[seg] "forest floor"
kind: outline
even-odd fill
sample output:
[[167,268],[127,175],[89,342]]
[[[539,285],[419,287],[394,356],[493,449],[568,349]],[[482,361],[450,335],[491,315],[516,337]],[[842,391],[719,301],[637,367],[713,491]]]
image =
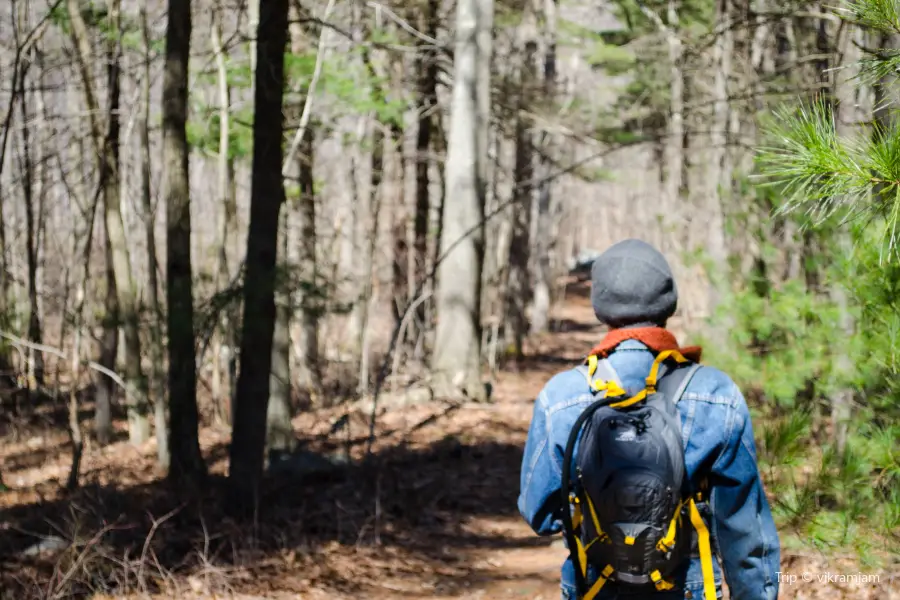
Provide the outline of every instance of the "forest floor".
[[[380,411],[376,423],[375,459],[361,467],[360,461],[301,479],[284,475],[267,481],[262,504],[267,510],[249,522],[232,520],[224,499],[228,433],[224,428],[204,427],[200,440],[212,474],[202,500],[180,505],[154,465],[155,442],[134,449],[123,435],[112,445],[85,451],[80,489],[70,495],[59,491],[70,464],[68,440],[47,416],[43,429],[0,438],[0,470],[10,490],[0,494],[0,600],[38,598],[166,598],[439,599],[554,600],[559,598],[559,566],[566,553],[557,539],[537,538],[519,516],[516,507],[522,451],[535,397],[548,377],[575,364],[601,335],[583,286],[575,286],[555,320],[554,332],[530,342],[527,359],[516,368],[505,368],[496,375],[492,404],[449,404],[436,402]],[[784,577],[798,577],[793,584],[782,584],[780,598],[900,599],[900,573],[870,572],[850,558],[783,552]],[[305,450],[362,456],[368,437],[370,405],[357,402],[349,412],[346,406],[306,412],[294,420]],[[828,581],[830,574],[879,575],[877,583]]]

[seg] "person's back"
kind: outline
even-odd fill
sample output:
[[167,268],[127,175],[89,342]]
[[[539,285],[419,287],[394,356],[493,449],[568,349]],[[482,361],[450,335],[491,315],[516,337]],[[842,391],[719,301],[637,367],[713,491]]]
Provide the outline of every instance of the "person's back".
[[[697,507],[711,534],[713,551],[720,558],[732,600],[774,600],[778,594],[779,542],[758,472],[750,415],[741,392],[728,376],[713,367],[703,366],[691,374],[676,406],[680,415],[686,484],[693,491],[709,491]],[[674,337],[663,328],[675,309],[677,295],[671,273],[662,255],[641,241],[629,240],[615,245],[596,261],[592,271],[592,300],[597,317],[612,329],[591,354],[607,359],[629,397],[641,392],[658,352],[677,349]],[[562,531],[563,502],[560,495],[563,457],[569,434],[580,414],[597,399],[583,371],[574,369],[553,376],[538,396],[523,459],[519,511],[538,534],[547,535]],[[692,556],[673,572],[670,591],[626,585],[615,580],[615,574],[603,587],[592,586],[598,600],[629,597],[662,600],[704,597],[704,582],[695,538]],[[567,559],[562,568],[562,599],[575,600],[575,566]],[[722,568],[713,562],[715,585],[721,597]],[[588,586],[596,583],[600,574],[593,565],[587,571]],[[699,348],[681,349],[689,359],[699,359]]]

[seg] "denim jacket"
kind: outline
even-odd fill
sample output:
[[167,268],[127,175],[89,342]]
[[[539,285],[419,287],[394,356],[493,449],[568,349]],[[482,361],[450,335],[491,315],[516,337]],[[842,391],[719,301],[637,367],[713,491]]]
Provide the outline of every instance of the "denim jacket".
[[[736,384],[726,375],[715,368],[704,366],[691,379],[678,405],[681,417],[686,473],[693,490],[706,477],[710,486],[709,502],[701,505],[700,510],[709,527],[714,551],[721,563],[714,562],[716,585],[720,598],[722,571],[732,600],[777,600],[780,555],[779,540],[757,468],[756,451],[748,407]],[[562,531],[560,493],[562,460],[569,433],[577,417],[594,399],[583,374],[573,369],[554,376],[545,386],[536,401],[522,463],[518,509],[537,534],[551,535]],[[629,339],[615,348],[608,358],[630,396],[641,391],[655,355],[640,342]],[[692,558],[676,576],[676,588],[670,592],[652,592],[647,600],[703,599],[703,585],[699,558]],[[563,600],[575,599],[573,565],[567,558],[562,567],[561,583]],[[628,590],[617,590],[615,582],[609,582],[596,598],[604,600],[627,597]],[[591,568],[588,574],[588,586],[596,579]]]

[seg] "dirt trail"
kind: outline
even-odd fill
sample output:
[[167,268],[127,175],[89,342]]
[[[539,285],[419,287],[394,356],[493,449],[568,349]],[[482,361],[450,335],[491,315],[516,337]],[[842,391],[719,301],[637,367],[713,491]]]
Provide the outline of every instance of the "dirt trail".
[[[270,489],[259,532],[233,525],[215,503],[201,507],[199,514],[174,517],[156,528],[152,544],[144,545],[154,519],[170,511],[176,502],[162,489],[153,461],[154,443],[135,449],[124,441],[85,454],[82,490],[73,500],[58,493],[70,460],[64,439],[58,433],[0,444],[0,466],[12,491],[0,495],[0,532],[0,567],[0,600],[5,600],[2,587],[27,575],[40,580],[79,553],[35,559],[21,557],[21,548],[35,541],[22,532],[64,532],[76,505],[83,530],[94,531],[116,519],[131,530],[109,533],[98,545],[98,552],[114,557],[141,555],[141,548],[152,547],[158,569],[150,582],[128,583],[132,596],[94,594],[80,597],[107,598],[364,599],[551,600],[559,599],[559,567],[566,553],[558,540],[536,537],[515,509],[521,456],[535,396],[548,378],[576,363],[603,333],[594,318],[584,287],[575,287],[555,320],[554,332],[529,342],[528,357],[516,370],[507,367],[496,375],[493,404],[450,406],[435,403],[382,411],[377,420],[379,466],[376,472],[356,470],[336,481],[290,481]],[[349,412],[343,407],[305,413],[294,421],[310,449],[332,451],[341,447],[340,437],[355,440],[353,453],[359,456],[368,426],[368,407],[361,406]],[[782,587],[781,598],[812,599],[900,600],[900,576],[895,583],[886,574],[878,584],[800,582]],[[212,472],[214,491],[226,469],[228,431],[207,428],[200,439]],[[865,570],[853,564],[785,554],[785,573],[857,573]],[[102,585],[85,576],[84,589],[98,590],[122,578],[114,573]],[[337,434],[336,422],[347,421]]]

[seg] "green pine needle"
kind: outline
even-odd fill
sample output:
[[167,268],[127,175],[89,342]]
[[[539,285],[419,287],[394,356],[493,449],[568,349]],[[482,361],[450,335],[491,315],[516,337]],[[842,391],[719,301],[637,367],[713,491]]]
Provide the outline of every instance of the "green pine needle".
[[895,0],[853,0],[846,3],[843,11],[848,13],[857,23],[865,27],[888,33],[900,32],[900,4]]
[[837,214],[865,218],[884,217],[886,223],[885,232],[888,254],[895,254],[900,236],[900,129],[893,127],[887,129],[877,128],[872,136],[860,135],[852,138],[838,135],[831,105],[821,99],[796,109],[780,109],[765,131],[769,142],[758,153],[765,184],[777,186],[787,197],[779,209],[780,214],[803,211],[818,225]]

